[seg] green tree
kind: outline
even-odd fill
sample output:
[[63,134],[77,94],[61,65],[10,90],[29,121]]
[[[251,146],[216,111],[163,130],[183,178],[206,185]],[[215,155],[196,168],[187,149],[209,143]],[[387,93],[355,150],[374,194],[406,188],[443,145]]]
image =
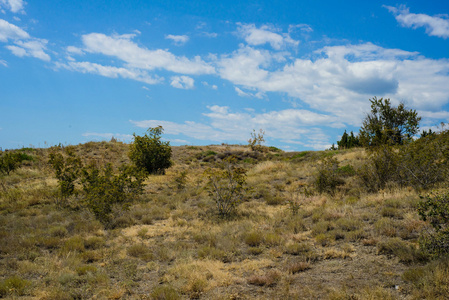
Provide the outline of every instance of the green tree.
[[392,107],[389,99],[378,98],[374,97],[373,99],[370,99],[371,105],[371,112],[365,117],[360,132],[360,140],[364,147],[384,145],[386,144],[393,145],[401,145],[412,139],[412,137],[418,133],[420,118],[415,110],[407,109],[403,103],[399,104],[398,107]]
[[165,174],[165,169],[169,168],[172,165],[171,156],[172,151],[169,142],[165,142],[161,141],[161,135],[163,132],[163,126],[157,126],[159,127],[149,128],[144,136],[139,136],[133,133],[134,141],[130,146],[129,157],[138,169],[144,171],[148,174]]

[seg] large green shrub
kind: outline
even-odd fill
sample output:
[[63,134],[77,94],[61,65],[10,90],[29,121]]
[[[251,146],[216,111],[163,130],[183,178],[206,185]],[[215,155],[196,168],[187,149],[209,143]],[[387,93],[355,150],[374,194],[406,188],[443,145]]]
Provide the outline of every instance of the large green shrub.
[[8,175],[19,167],[21,162],[25,160],[32,160],[33,158],[25,153],[23,153],[15,151],[3,151],[5,152],[0,152],[0,173],[2,173]]
[[114,205],[119,205],[123,209],[128,209],[132,201],[139,195],[143,193],[143,183],[145,176],[142,172],[133,167],[122,165],[119,172],[115,174],[111,164],[107,164],[102,170],[95,165],[91,164],[82,170],[82,181],[84,194],[84,202],[87,208],[94,214],[97,219],[105,225],[109,227]]
[[149,174],[164,174],[166,169],[172,165],[171,156],[172,151],[169,142],[165,142],[161,141],[161,135],[163,131],[162,125],[158,127],[149,128],[144,136],[139,136],[134,134],[134,142],[130,145],[129,156],[131,160],[137,168],[144,171]]

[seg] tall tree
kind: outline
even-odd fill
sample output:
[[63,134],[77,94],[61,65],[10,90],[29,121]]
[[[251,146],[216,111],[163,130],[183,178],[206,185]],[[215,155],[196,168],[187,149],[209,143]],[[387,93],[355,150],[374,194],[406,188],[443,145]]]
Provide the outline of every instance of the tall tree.
[[375,97],[369,100],[371,103],[371,112],[365,117],[360,132],[360,140],[362,144],[367,147],[372,146],[377,146],[386,144],[393,145],[400,145],[407,141],[411,140],[413,136],[418,133],[420,118],[415,110],[407,109],[403,103],[401,103],[396,107],[392,107],[391,104],[390,99],[378,99]]

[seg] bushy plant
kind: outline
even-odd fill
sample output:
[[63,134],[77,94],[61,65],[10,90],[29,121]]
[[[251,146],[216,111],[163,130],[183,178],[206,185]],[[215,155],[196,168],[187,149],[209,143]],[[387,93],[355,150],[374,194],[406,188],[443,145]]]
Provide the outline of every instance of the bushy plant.
[[14,151],[7,151],[0,153],[0,173],[2,173],[8,175],[13,171],[17,169],[22,161],[27,160],[32,160],[32,157],[24,153],[22,153]]
[[111,164],[107,164],[103,169],[99,169],[96,165],[92,164],[82,170],[82,179],[83,189],[85,194],[84,198],[84,202],[87,207],[96,217],[99,221],[106,225],[110,224],[112,209],[115,204],[121,205],[122,209],[128,209],[132,200],[143,192],[143,183],[145,176],[142,172],[133,167],[124,165],[120,169],[117,175],[115,174]]
[[315,179],[315,184],[316,190],[320,193],[328,193],[332,195],[336,193],[337,187],[344,184],[344,180],[341,178],[339,170],[339,163],[335,158],[329,157],[322,160],[321,164],[318,165],[316,178]]
[[80,158],[76,156],[75,152],[73,147],[65,147],[64,150],[65,156],[61,153],[54,150],[50,154],[49,163],[52,167],[55,172],[59,187],[60,198],[63,202],[65,200],[75,192],[75,181],[79,178],[81,171],[82,163]]
[[226,160],[220,169],[209,169],[205,172],[208,179],[207,187],[210,195],[215,201],[219,215],[224,217],[232,214],[239,203],[244,199],[247,190],[246,183],[246,170],[235,165],[235,159],[230,158]]
[[265,132],[261,129],[260,128],[259,133],[255,133],[257,132],[253,129],[253,132],[251,132],[251,137],[248,141],[250,147],[252,151],[262,151],[262,143],[265,142],[264,136]]
[[363,124],[360,130],[360,142],[366,147],[385,145],[401,145],[408,141],[411,141],[412,137],[418,133],[420,118],[415,110],[407,109],[403,103],[401,103],[396,107],[392,107],[391,104],[390,99],[378,99],[375,97],[369,100],[371,103],[371,112],[367,115],[363,121]]
[[144,136],[139,136],[134,133],[134,140],[129,149],[129,157],[138,169],[144,171],[148,174],[165,174],[165,170],[172,165],[171,157],[172,151],[169,142],[165,142],[161,141],[161,135],[163,132],[163,126],[157,126],[159,127],[149,128]]
[[429,222],[432,228],[429,232],[421,237],[421,244],[424,249],[426,249],[429,254],[437,256],[442,255],[449,255],[449,190],[444,193],[439,195],[430,195],[423,197],[421,202],[419,203],[418,212],[422,219]]

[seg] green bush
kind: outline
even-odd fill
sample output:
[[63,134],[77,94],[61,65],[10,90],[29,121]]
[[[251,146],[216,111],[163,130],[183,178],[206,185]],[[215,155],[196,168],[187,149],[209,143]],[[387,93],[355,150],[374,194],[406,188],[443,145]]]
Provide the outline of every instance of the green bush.
[[9,295],[17,295],[21,296],[25,295],[26,288],[31,284],[30,282],[21,278],[17,276],[13,276],[7,278],[0,282],[0,297],[6,296]]
[[107,164],[105,168],[101,169],[92,164],[82,170],[82,181],[84,193],[84,205],[94,214],[96,218],[106,226],[110,226],[111,216],[114,204],[120,205],[122,209],[128,209],[132,201],[139,195],[143,193],[143,182],[145,178],[144,173],[133,167],[124,165],[120,168],[118,174],[115,174],[111,164]]
[[341,178],[340,174],[338,161],[335,158],[329,157],[322,160],[322,163],[317,167],[318,171],[315,180],[315,184],[316,190],[320,193],[326,193],[334,195],[336,191],[338,186],[342,185],[346,182]]
[[418,212],[420,216],[424,221],[428,221],[433,229],[423,235],[420,240],[422,248],[426,250],[429,254],[437,256],[449,254],[449,190],[445,193],[440,195],[430,195],[423,197],[421,202],[419,203]]
[[65,201],[70,196],[75,193],[75,181],[79,178],[81,171],[82,163],[80,158],[75,155],[74,147],[64,147],[65,156],[61,153],[53,149],[49,156],[49,163],[52,167],[55,172],[58,181],[60,197],[61,201]]
[[17,169],[22,161],[27,160],[31,160],[34,158],[24,153],[23,153],[12,151],[7,151],[0,153],[0,173],[2,173],[8,175],[13,171]]
[[144,136],[138,136],[134,133],[134,141],[130,146],[129,157],[138,169],[144,171],[148,174],[165,174],[165,169],[169,168],[172,164],[171,158],[172,150],[168,142],[161,142],[161,134],[163,133],[163,129],[160,125],[159,127],[149,128]]

